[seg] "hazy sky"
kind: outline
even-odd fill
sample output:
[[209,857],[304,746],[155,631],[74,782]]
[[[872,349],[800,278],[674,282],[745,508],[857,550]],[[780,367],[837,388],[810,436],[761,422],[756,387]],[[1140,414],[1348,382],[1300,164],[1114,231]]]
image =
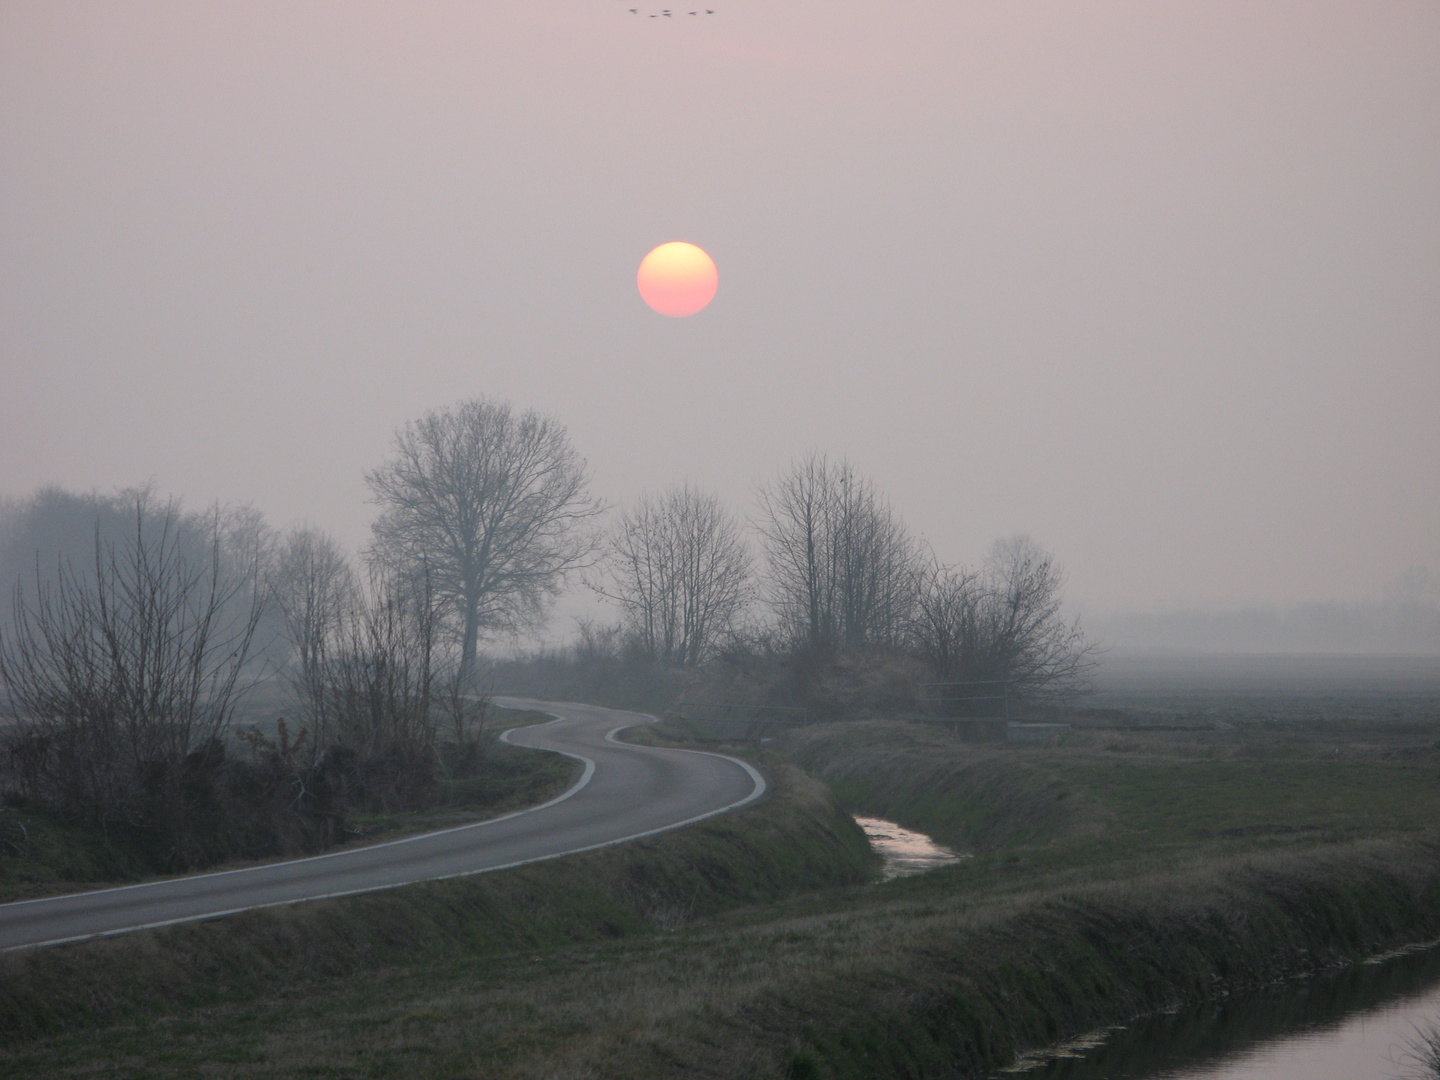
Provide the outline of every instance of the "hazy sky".
[[[593,467],[597,492],[613,502],[687,478],[748,510],[754,485],[809,447],[848,454],[946,561],[974,560],[997,535],[1026,530],[1061,556],[1083,609],[1098,614],[1177,602],[1218,605],[1369,596],[1412,563],[1440,568],[1440,6],[1434,0],[918,3],[838,0],[708,0],[716,14],[650,19],[641,0],[473,0],[463,3],[5,3],[0,4],[0,494],[22,495],[44,482],[101,491],[150,479],[191,502],[253,501],[279,525],[309,521],[358,546],[372,517],[361,475],[385,457],[394,427],[428,409],[484,393],[558,416]],[[719,264],[719,295],[701,315],[675,321],[650,312],[635,291],[635,267],[652,246],[677,238],[704,246]]]

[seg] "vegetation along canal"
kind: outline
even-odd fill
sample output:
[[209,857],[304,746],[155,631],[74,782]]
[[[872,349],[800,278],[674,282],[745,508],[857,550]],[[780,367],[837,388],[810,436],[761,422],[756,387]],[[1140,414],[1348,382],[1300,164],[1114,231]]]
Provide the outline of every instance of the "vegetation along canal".
[[1434,1080],[1436,1055],[1423,1038],[1440,1024],[1440,949],[1432,948],[1388,959],[1357,965],[1308,980],[1288,982],[1258,993],[1239,995],[1224,1002],[1151,1016],[1024,1060],[1002,1074],[1030,1080]]

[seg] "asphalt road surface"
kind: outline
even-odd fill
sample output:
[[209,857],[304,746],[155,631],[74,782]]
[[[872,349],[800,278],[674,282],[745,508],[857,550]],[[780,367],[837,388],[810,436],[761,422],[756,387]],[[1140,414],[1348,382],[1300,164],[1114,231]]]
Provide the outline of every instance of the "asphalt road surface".
[[0,950],[46,945],[225,915],[250,909],[379,890],[416,882],[497,870],[605,846],[686,825],[752,802],[765,792],[765,781],[753,767],[739,760],[715,754],[627,745],[613,738],[623,728],[650,721],[647,716],[584,705],[501,698],[496,702],[507,707],[540,709],[558,717],[554,722],[509,730],[501,738],[518,745],[558,751],[583,763],[581,777],[559,797],[539,806],[475,824],[294,861],[0,905]]

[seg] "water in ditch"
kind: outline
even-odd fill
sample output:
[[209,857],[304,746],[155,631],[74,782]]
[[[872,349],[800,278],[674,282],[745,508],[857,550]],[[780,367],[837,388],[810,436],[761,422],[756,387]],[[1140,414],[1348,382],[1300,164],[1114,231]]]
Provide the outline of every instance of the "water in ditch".
[[[998,1075],[1005,1080],[1440,1080],[1440,1072],[1427,1069],[1419,1053],[1422,1032],[1440,1032],[1440,947],[1430,947],[1233,997],[1221,1002],[1140,1018],[1126,1025],[1096,1033],[1035,1056]],[[967,858],[918,833],[879,818],[855,817],[883,858],[885,879],[917,874]]]
[[1058,1053],[1021,1063],[1001,1076],[1023,1080],[1437,1080],[1416,1054],[1418,1034],[1440,1023],[1440,948],[1432,948],[1232,998],[1219,1004],[1148,1017],[1057,1049]]
[[871,817],[856,816],[855,820],[865,832],[871,844],[884,858],[883,876],[886,880],[919,873],[956,862],[968,856],[955,852],[936,843],[927,835],[906,829],[893,822]]

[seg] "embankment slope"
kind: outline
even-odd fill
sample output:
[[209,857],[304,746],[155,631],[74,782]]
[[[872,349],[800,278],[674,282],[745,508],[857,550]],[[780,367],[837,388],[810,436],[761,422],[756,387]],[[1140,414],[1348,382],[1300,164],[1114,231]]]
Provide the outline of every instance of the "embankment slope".
[[671,928],[734,906],[782,898],[798,892],[865,881],[874,874],[876,859],[855,822],[836,808],[825,788],[789,765],[772,764],[773,794],[755,806],[682,830],[607,849],[508,870],[347,898],[294,905],[70,945],[0,954],[0,1041],[12,1044],[42,1033],[267,994],[389,966],[422,964],[461,957],[496,957]]

